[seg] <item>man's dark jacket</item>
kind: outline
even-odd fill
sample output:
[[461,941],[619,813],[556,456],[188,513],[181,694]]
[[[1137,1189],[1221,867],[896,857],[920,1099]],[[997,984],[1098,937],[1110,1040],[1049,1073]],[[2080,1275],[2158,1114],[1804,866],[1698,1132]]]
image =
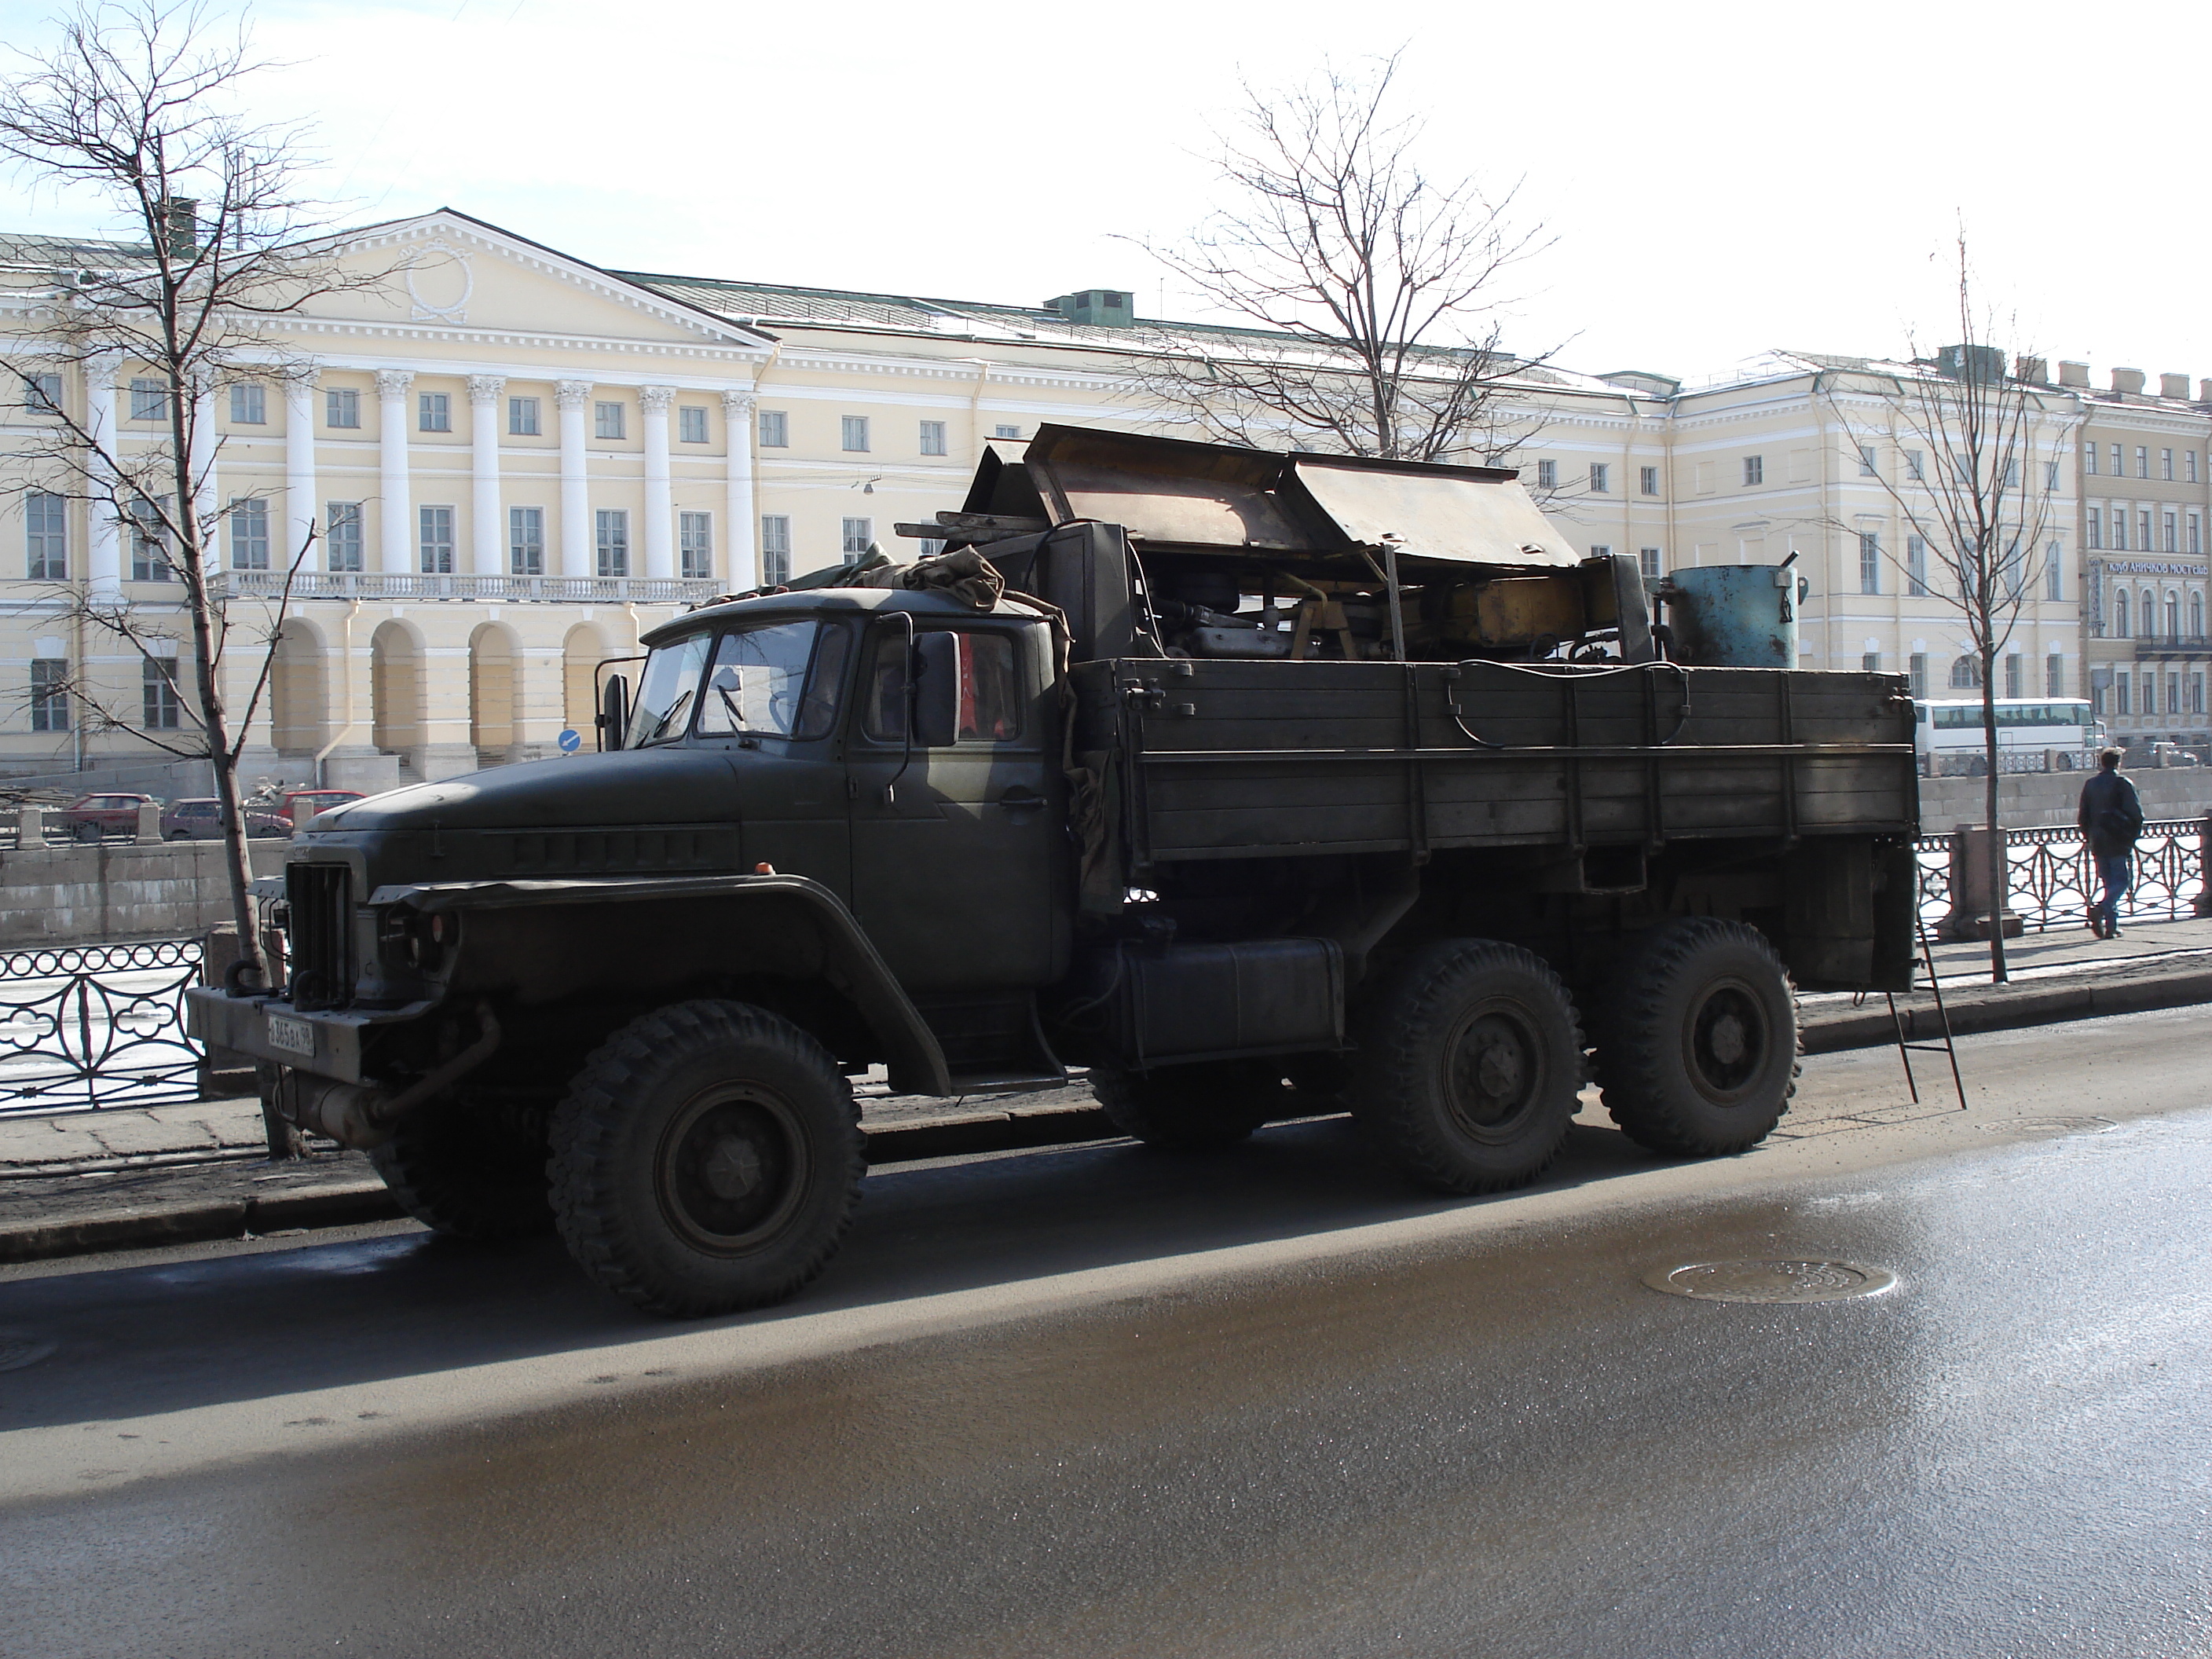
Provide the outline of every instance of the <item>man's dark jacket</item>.
[[2082,787],[2076,823],[2084,832],[2091,852],[2097,856],[2112,856],[2130,853],[2144,822],[2139,798],[2132,782],[2114,769],[2102,769]]

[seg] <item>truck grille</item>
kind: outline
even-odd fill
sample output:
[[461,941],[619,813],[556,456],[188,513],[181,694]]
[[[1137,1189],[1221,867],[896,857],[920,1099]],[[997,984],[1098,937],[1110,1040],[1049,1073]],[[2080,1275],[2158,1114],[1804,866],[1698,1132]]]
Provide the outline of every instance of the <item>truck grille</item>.
[[350,872],[345,865],[295,863],[287,866],[287,893],[290,909],[291,988],[293,1006],[307,1011],[342,1008],[350,1001],[353,987]]

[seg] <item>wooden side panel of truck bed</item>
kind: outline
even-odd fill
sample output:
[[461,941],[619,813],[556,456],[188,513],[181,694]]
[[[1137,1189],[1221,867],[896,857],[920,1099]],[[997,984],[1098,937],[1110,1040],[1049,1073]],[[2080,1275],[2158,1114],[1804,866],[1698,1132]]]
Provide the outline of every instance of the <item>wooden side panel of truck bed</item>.
[[1654,847],[1686,839],[1914,834],[1918,817],[1910,702],[1900,677],[1869,673],[1653,667],[1561,673],[1496,665],[1127,660],[1079,665],[1079,750],[1116,756],[1122,834],[1134,864],[1198,859],[1526,845]]

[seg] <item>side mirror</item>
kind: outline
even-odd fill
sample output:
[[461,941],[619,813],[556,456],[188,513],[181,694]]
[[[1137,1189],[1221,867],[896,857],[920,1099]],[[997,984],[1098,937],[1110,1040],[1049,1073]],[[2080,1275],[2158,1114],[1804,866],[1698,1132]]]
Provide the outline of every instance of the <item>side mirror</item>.
[[625,677],[616,673],[608,677],[602,691],[600,711],[597,718],[599,748],[602,752],[622,749],[628,722],[629,710],[628,684]]
[[949,748],[957,742],[960,682],[958,653],[959,635],[943,629],[921,634],[915,645],[910,681],[914,713],[913,729],[915,743],[925,748]]

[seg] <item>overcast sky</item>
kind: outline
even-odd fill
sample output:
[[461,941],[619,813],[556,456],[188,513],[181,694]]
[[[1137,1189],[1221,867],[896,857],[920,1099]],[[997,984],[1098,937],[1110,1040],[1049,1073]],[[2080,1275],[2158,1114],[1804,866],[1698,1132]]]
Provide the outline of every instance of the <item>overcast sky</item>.
[[[596,263],[622,267],[1033,304],[1077,286],[1130,287],[1145,314],[1198,314],[1129,238],[1168,240],[1203,216],[1218,195],[1208,131],[1232,111],[1240,78],[1264,87],[1404,46],[1406,106],[1425,115],[1428,168],[1510,188],[1554,243],[1516,275],[1507,341],[1590,372],[1633,367],[1699,379],[1773,346],[1884,356],[1942,339],[1953,226],[1962,213],[1987,293],[2019,322],[2017,343],[2059,357],[2212,377],[2201,68],[2212,45],[2212,5],[2150,0],[2122,8],[1863,0],[1850,8],[1694,1],[1583,5],[1084,3],[609,4],[582,0],[267,0],[252,9],[258,45],[286,61],[255,94],[270,115],[312,118],[326,161],[321,188],[363,221],[450,204]],[[0,185],[0,227],[96,232],[99,215],[14,177]],[[0,0],[0,39],[22,46],[52,37],[52,0]]]

